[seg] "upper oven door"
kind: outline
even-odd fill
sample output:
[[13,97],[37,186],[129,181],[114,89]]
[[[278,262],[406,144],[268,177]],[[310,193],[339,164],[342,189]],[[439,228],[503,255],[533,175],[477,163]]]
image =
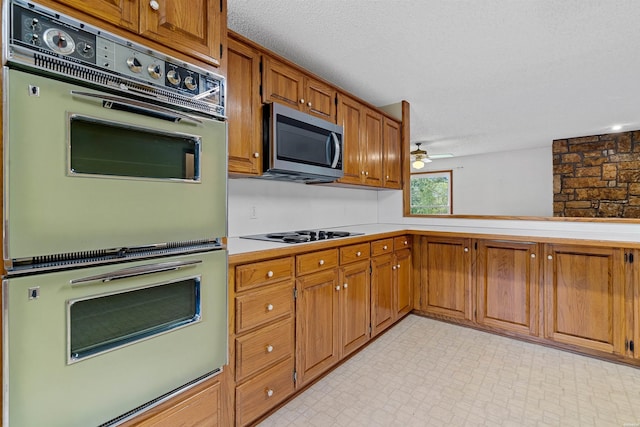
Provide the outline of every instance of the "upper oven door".
[[222,237],[226,235],[226,123],[198,118],[194,120],[144,104],[132,105],[116,102],[108,95],[66,83],[14,70],[7,70],[5,82],[7,98],[4,156],[5,184],[5,259],[15,259],[43,255]]

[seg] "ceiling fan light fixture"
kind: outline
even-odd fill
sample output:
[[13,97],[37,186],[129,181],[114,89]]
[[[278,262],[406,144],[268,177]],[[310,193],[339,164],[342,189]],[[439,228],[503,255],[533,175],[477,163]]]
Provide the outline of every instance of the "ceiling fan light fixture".
[[419,141],[416,145],[417,146],[416,150],[411,151],[410,154],[414,160],[411,166],[415,169],[422,169],[425,165],[425,163],[429,163],[433,160],[429,159],[426,151],[419,148],[421,144]]

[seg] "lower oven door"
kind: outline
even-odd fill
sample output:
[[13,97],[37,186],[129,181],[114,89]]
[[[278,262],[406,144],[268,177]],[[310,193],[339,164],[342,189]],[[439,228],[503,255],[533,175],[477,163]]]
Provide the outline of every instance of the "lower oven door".
[[112,95],[20,71],[5,69],[6,121],[4,152],[5,194],[5,258],[9,259],[174,242],[226,237],[226,123],[199,117],[194,120],[182,118],[179,112],[158,111],[158,107],[143,103],[127,104],[125,99],[115,102]]
[[223,366],[227,358],[227,259],[226,251],[216,251],[7,279],[3,281],[4,317],[3,373],[4,387],[4,426],[95,426],[109,421]]

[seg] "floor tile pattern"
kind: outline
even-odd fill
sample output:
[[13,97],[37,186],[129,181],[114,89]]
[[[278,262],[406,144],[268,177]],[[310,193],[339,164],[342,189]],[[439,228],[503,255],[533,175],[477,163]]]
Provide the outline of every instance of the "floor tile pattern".
[[411,314],[373,343],[261,423],[259,427],[305,426],[323,427],[330,426],[554,426],[640,427],[640,369],[616,364],[416,316]]

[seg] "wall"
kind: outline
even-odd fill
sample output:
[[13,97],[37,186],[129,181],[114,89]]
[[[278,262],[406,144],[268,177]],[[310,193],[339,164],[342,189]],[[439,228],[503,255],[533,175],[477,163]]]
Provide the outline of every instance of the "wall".
[[453,213],[463,215],[547,216],[553,215],[553,184],[552,157],[551,146],[538,148],[441,159],[436,159],[419,171],[440,170],[452,170],[453,194]]
[[325,228],[378,222],[378,191],[336,187],[254,179],[228,179],[228,235],[232,237],[253,234],[311,228]]
[[554,216],[571,217],[640,218],[640,144],[640,131],[618,133],[557,140],[553,140],[554,200]]

